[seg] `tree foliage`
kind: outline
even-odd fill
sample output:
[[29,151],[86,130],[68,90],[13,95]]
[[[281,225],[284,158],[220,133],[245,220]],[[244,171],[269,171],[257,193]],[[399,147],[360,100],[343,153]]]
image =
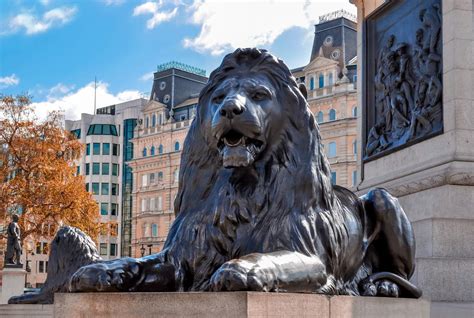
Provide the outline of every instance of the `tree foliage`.
[[93,237],[97,237],[100,229],[99,221],[98,206],[90,194],[86,191],[83,177],[76,175],[76,168],[74,161],[80,158],[83,147],[77,139],[70,133],[62,128],[61,115],[57,112],[53,112],[45,119],[39,120],[35,115],[28,96],[1,96],[0,116],[0,181],[0,216],[5,220],[8,214],[15,212],[20,214],[20,225],[22,232],[22,240],[28,237],[32,239],[47,235],[45,228],[56,228],[60,225],[70,225],[81,229]]

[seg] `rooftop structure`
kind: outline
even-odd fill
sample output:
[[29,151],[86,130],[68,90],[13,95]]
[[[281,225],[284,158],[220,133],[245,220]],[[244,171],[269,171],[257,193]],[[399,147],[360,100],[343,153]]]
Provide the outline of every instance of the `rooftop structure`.
[[319,23],[322,23],[326,22],[340,18],[345,18],[353,22],[357,23],[357,16],[343,9],[341,9],[336,11],[332,12],[319,16]]
[[166,63],[160,64],[157,67],[157,72],[159,72],[174,68],[177,69],[194,74],[205,77],[207,72],[203,69],[199,68],[183,63],[175,61],[171,61]]

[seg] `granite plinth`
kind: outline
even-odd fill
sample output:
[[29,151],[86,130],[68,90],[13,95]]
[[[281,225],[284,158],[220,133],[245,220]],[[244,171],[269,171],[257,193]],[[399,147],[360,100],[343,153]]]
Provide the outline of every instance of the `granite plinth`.
[[204,293],[99,293],[55,294],[54,316],[67,318],[80,317],[131,317],[224,317],[228,318],[239,317],[312,317],[316,318],[357,317],[430,317],[430,302],[426,300],[339,296],[330,297],[313,294],[238,292]]
[[21,268],[15,267],[5,267],[2,271],[2,287],[1,291],[0,304],[7,304],[9,299],[13,296],[21,295],[24,291],[26,271]]

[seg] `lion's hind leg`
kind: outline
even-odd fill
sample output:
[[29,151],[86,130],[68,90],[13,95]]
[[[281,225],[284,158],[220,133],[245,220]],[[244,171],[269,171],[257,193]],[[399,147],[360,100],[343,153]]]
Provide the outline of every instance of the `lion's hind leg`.
[[401,206],[396,198],[391,195],[384,189],[377,188],[372,190],[366,195],[361,198],[363,202],[368,221],[375,233],[368,233],[369,239],[369,245],[364,263],[371,270],[371,274],[365,279],[360,282],[361,294],[364,295],[395,297],[401,296],[419,298],[422,292],[408,281],[414,272],[415,264],[415,241],[412,226]]

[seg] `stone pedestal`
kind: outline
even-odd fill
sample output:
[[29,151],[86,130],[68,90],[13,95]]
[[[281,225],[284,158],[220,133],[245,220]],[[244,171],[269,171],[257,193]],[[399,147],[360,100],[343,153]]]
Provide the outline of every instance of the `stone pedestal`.
[[198,317],[202,318],[211,317],[286,317],[345,318],[358,317],[362,318],[379,317],[389,318],[394,317],[430,317],[430,302],[425,300],[341,296],[329,297],[311,294],[273,293],[241,292],[222,292],[220,293],[99,293],[55,294],[54,316],[63,318],[84,317],[111,317],[115,318],[126,317]]
[[0,304],[7,304],[9,299],[13,296],[21,295],[24,291],[26,271],[21,268],[7,268],[7,267],[2,270],[2,286],[1,293]]
[[[416,270],[413,280],[423,291],[423,295],[439,304],[431,308],[441,313],[449,312],[449,308],[471,308],[471,317],[474,309],[474,99],[474,2],[470,0],[441,0],[442,40],[443,120],[443,133],[435,137],[423,141],[368,162],[359,161],[359,168],[363,176],[358,188],[359,194],[363,194],[373,187],[384,187],[399,199],[413,225],[416,238]],[[366,19],[385,3],[380,0],[348,0],[358,6],[358,33],[359,78],[363,81],[362,72],[370,61],[364,56],[364,24]],[[364,114],[359,119],[359,139],[363,137],[362,131]],[[358,103],[363,104],[364,99],[360,91]]]

